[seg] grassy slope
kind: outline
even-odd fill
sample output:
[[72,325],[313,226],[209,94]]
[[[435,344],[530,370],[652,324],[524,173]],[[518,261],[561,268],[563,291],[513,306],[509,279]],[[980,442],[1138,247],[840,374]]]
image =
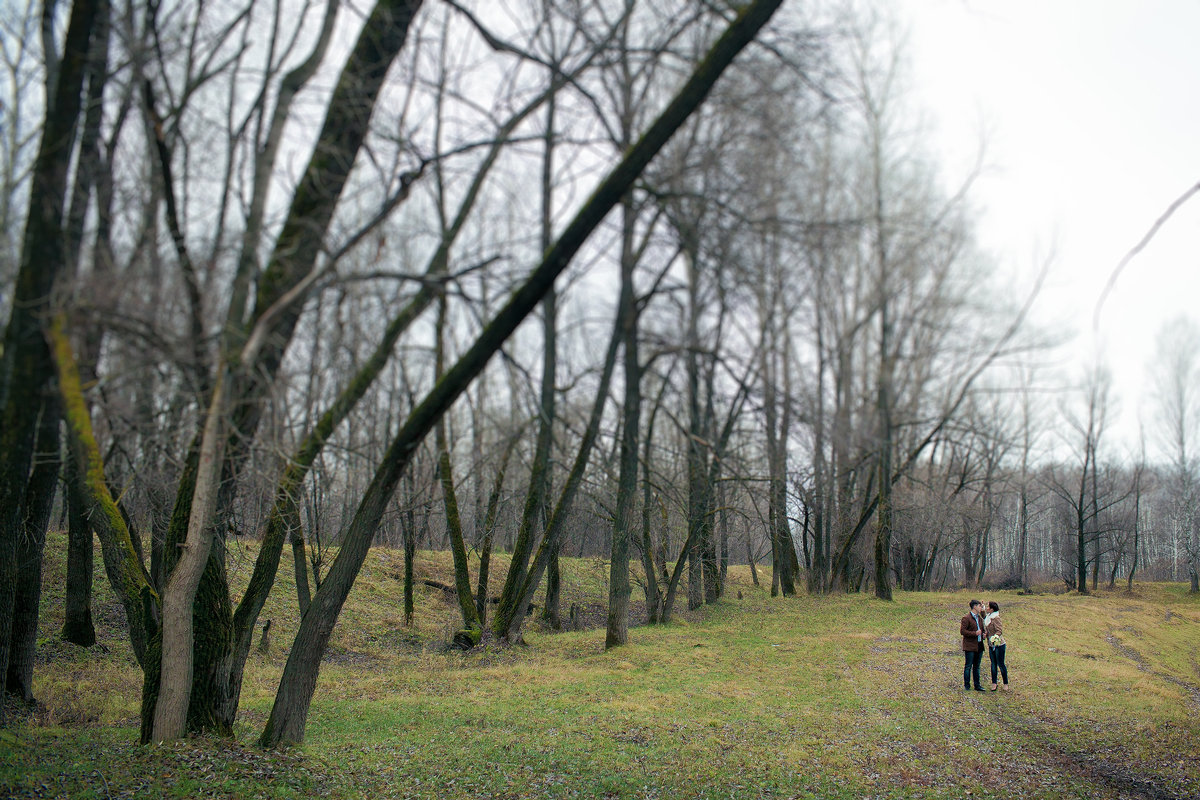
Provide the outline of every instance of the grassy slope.
[[[890,605],[863,596],[775,599],[749,584],[748,571],[734,570],[730,599],[664,629],[634,628],[629,646],[605,654],[602,629],[560,634],[529,633],[530,648],[460,655],[439,648],[456,627],[453,600],[436,589],[420,586],[416,626],[402,626],[401,553],[372,552],[332,641],[313,703],[306,746],[299,752],[266,755],[250,745],[265,719],[296,622],[294,588],[286,569],[263,617],[274,619],[271,656],[252,656],[235,743],[198,739],[163,748],[135,747],[140,675],[121,636],[119,610],[98,573],[96,608],[103,645],[84,651],[56,641],[61,619],[61,537],[51,537],[38,691],[44,709],[0,734],[0,795],[98,797],[213,794],[234,797],[692,797],[893,796],[1176,797],[1200,794],[1200,664],[1200,602],[1179,586],[1139,585],[1132,596],[1117,592],[1090,597],[998,593],[1009,633],[1012,694],[963,694],[957,628],[968,594],[902,594]],[[567,602],[602,603],[607,571],[602,562],[566,562]],[[444,554],[419,553],[417,576],[449,581],[450,561]],[[248,577],[252,547],[233,547],[234,583]]]

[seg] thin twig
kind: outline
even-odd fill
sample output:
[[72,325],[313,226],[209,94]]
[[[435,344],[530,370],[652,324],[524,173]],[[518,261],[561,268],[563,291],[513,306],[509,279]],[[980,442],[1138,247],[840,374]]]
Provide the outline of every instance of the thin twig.
[[1127,264],[1143,250],[1155,236],[1159,230],[1178,209],[1194,195],[1200,192],[1200,182],[1198,182],[1176,199],[1156,221],[1142,239],[1125,255],[1112,272],[1108,281],[1097,302],[1093,319],[1093,328],[1098,330],[1100,313],[1108,296],[1114,288],[1117,280]]

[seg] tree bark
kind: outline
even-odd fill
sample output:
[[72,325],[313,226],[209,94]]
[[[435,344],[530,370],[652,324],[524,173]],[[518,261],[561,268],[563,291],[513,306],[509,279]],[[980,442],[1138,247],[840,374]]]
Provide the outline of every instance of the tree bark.
[[61,637],[66,641],[84,647],[91,647],[96,640],[91,611],[91,598],[94,570],[93,547],[93,533],[85,512],[86,502],[79,490],[80,481],[75,460],[69,456],[64,464],[65,494],[68,511],[68,545],[64,621]]
[[[557,410],[556,406],[558,353],[557,342],[557,288],[551,285],[542,302],[543,316],[543,367],[537,456],[544,459],[544,463],[536,464],[532,472],[538,476],[541,483],[538,493],[541,503],[540,516],[544,524],[548,522],[550,514],[550,494],[552,481],[550,453]],[[556,95],[552,92],[547,104],[541,194],[542,199],[541,244],[543,252],[553,244],[553,171],[556,134],[555,127]],[[562,546],[560,542],[550,549],[546,590],[541,618],[556,630],[560,629],[561,567],[559,555]],[[546,433],[546,447],[542,446],[542,430]]]
[[780,406],[778,398],[776,359],[781,358],[773,342],[768,345],[766,339],[775,337],[765,329],[770,315],[764,315],[763,372],[763,398],[767,430],[766,453],[768,464],[768,524],[772,541],[772,596],[779,592],[785,597],[795,595],[795,580],[793,570],[795,550],[791,537],[786,508],[785,454],[786,446],[780,420]]
[[487,614],[490,565],[496,522],[503,485],[509,462],[517,441],[517,437],[514,433],[509,439],[502,456],[487,502],[483,524],[483,535],[480,550],[480,563],[476,595],[476,606],[481,624],[486,624]]
[[706,407],[701,395],[700,366],[699,362],[701,345],[698,330],[698,320],[701,313],[699,298],[699,270],[694,236],[684,235],[684,239],[688,270],[688,292],[686,362],[688,417],[687,442],[687,463],[688,497],[687,511],[688,539],[695,543],[680,555],[688,560],[688,609],[695,610],[705,602],[706,568],[711,540],[708,522],[708,487],[705,482],[707,474],[710,419],[705,418],[702,409]]
[[190,511],[187,534],[179,559],[171,573],[163,593],[160,676],[150,735],[151,741],[160,742],[181,738],[185,733],[193,684],[194,664],[193,608],[213,543],[214,534],[211,524],[220,488],[227,420],[231,402],[232,372],[222,364],[214,386],[197,463],[197,475]]
[[17,580],[14,589],[14,606],[10,653],[7,668],[6,692],[29,704],[33,704],[33,674],[36,651],[42,576],[43,553],[59,471],[59,404],[47,384],[39,421],[33,464],[26,491],[22,530],[17,546]]
[[[656,400],[648,415],[647,428],[643,439],[642,462],[642,505],[641,514],[642,530],[641,555],[645,584],[644,592],[646,600],[647,624],[657,624],[660,620],[663,596],[657,577],[660,569],[664,569],[666,564],[656,563],[654,537],[652,533],[652,482],[651,477],[653,441],[657,414],[662,406],[663,396],[668,385],[668,381],[663,381],[660,385]],[[664,526],[663,537],[667,532]]]
[[562,626],[561,615],[561,601],[562,579],[560,556],[562,545],[561,536],[551,551],[547,568],[545,596],[541,618],[552,630],[561,630]]
[[880,319],[879,360],[877,383],[878,469],[878,506],[876,512],[877,526],[875,544],[875,597],[888,601],[892,600],[890,557],[893,521],[892,496],[892,461],[893,439],[892,399],[893,365],[892,297],[888,279],[891,266],[888,253],[884,208],[882,137],[878,115],[872,113],[872,172],[874,187],[875,258],[878,270],[877,287]]

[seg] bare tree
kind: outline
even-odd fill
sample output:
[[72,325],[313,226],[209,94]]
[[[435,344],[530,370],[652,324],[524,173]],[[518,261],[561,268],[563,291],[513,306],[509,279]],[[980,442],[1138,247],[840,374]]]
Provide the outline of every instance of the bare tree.
[[1089,370],[1080,391],[1081,407],[1076,409],[1064,404],[1062,412],[1071,436],[1064,442],[1073,454],[1073,462],[1067,465],[1053,465],[1046,486],[1063,504],[1070,514],[1071,546],[1063,551],[1071,553],[1073,573],[1067,581],[1082,594],[1088,594],[1087,566],[1100,563],[1102,535],[1107,532],[1107,515],[1130,494],[1117,484],[1117,477],[1101,460],[1100,446],[1109,421],[1111,374],[1101,365]]
[[1179,317],[1165,323],[1160,329],[1156,341],[1156,351],[1152,369],[1153,395],[1157,411],[1155,426],[1162,452],[1167,461],[1168,483],[1174,502],[1170,512],[1173,529],[1180,531],[1192,593],[1200,591],[1200,537],[1197,530],[1200,517],[1198,502],[1200,459],[1197,454],[1196,436],[1200,431],[1200,355],[1196,344],[1200,339],[1200,328],[1191,319]]

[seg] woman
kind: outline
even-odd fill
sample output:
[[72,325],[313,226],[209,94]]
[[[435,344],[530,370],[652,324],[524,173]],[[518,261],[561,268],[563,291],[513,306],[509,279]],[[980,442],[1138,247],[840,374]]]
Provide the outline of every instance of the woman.
[[997,672],[1002,676],[1004,691],[1008,691],[1008,676],[1005,662],[1006,646],[1000,614],[1000,607],[994,600],[988,603],[989,612],[984,619],[985,638],[988,643],[989,655],[991,666],[991,691],[997,691]]

